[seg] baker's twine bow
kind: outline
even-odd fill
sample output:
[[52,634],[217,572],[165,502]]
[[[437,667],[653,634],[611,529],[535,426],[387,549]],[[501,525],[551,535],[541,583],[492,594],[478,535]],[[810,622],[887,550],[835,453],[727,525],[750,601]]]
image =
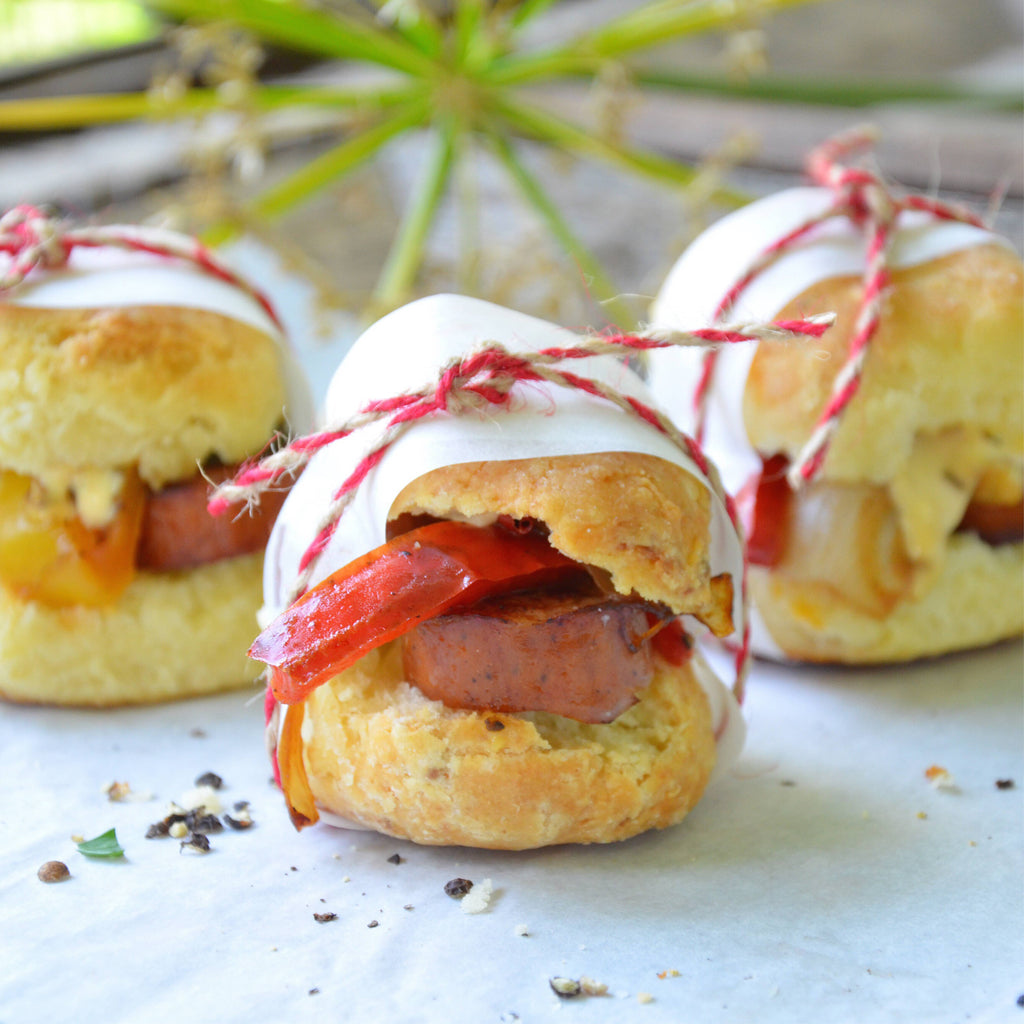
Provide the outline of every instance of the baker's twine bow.
[[[860,230],[866,240],[866,258],[861,297],[846,359],[837,375],[828,400],[810,436],[786,475],[794,490],[815,477],[821,469],[843,413],[859,389],[870,344],[879,327],[885,291],[889,284],[888,257],[899,216],[906,211],[922,211],[938,220],[959,222],[982,228],[986,226],[980,217],[964,206],[915,195],[897,196],[879,175],[863,167],[844,166],[842,160],[874,145],[878,135],[872,128],[861,127],[839,135],[814,149],[807,158],[806,171],[812,182],[833,192],[832,204],[822,213],[810,218],[766,248],[720,301],[714,314],[715,323],[726,318],[749,284],[779,257],[829,219],[844,218]],[[712,349],[706,355],[694,397],[698,441],[703,439],[717,353]]]
[[[831,315],[764,325],[745,325],[684,332],[658,330],[643,334],[594,336],[572,347],[515,353],[494,342],[442,366],[436,378],[420,388],[364,405],[356,414],[339,425],[295,440],[246,467],[215,491],[208,509],[216,515],[239,503],[257,501],[261,493],[293,479],[317,451],[376,422],[385,425],[374,442],[370,444],[352,473],[340,484],[318,525],[315,538],[302,556],[289,604],[309,587],[317,557],[324,551],[361,483],[384,456],[391,444],[419,419],[440,414],[459,416],[470,412],[510,410],[516,384],[548,384],[597,397],[646,422],[667,437],[693,461],[726,511],[743,549],[742,529],[734,502],[723,487],[717,471],[697,442],[679,430],[664,413],[603,383],[555,365],[601,355],[623,356],[634,352],[674,346],[715,345],[765,339],[784,340],[820,337],[833,321]],[[737,656],[735,692],[741,699],[749,658],[745,568],[740,590],[744,616],[744,632]]]
[[22,283],[33,271],[59,270],[67,267],[75,250],[104,248],[140,252],[170,260],[178,260],[194,265],[207,274],[233,286],[251,297],[262,309],[279,330],[284,331],[278,314],[265,294],[219,259],[197,239],[172,231],[154,227],[119,225],[95,226],[76,226],[33,206],[19,205],[0,216],[0,254],[6,254],[8,261],[0,277],[0,295]]

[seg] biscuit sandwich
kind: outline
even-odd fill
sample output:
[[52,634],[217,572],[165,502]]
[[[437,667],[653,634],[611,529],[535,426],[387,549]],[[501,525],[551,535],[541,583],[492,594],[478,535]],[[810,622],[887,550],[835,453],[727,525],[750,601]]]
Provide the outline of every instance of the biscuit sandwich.
[[726,314],[731,322],[832,311],[838,319],[820,343],[739,345],[719,352],[708,387],[704,357],[683,350],[652,354],[649,386],[685,429],[705,431],[705,445],[748,512],[749,556],[755,652],[781,659],[850,663],[900,662],[989,644],[1024,632],[1022,373],[1022,261],[1007,241],[969,218],[926,201],[902,201],[871,175],[837,201],[835,190],[821,186],[792,189],[758,201],[718,221],[688,248],[671,271],[652,308],[653,327],[720,317],[723,297],[735,297]]
[[[725,635],[741,624],[741,548],[717,489],[682,449],[640,417],[584,392],[525,377],[509,386],[466,364],[494,355],[500,365],[523,365],[508,353],[577,345],[581,339],[552,325],[479,300],[439,294],[400,308],[369,328],[341,363],[327,396],[328,423],[343,423],[370,408],[423,412],[397,436],[381,421],[368,428],[384,447],[368,449],[364,432],[341,433],[310,459],[283,508],[268,545],[262,632],[250,653],[268,666],[269,739],[290,813],[298,828],[315,821],[373,830],[425,844],[507,849],[612,841],[679,822],[701,797],[716,764],[727,765],[742,742],[743,724],[735,700],[695,650],[691,634],[697,627]],[[605,355],[573,362],[574,372],[641,400],[647,397],[639,380],[618,360]],[[343,495],[347,505],[325,533],[326,513]],[[427,410],[408,397],[426,382]],[[438,397],[463,372],[469,376]]]
[[260,507],[215,519],[205,511],[212,482],[232,475],[238,464],[260,453],[287,423],[301,427],[312,417],[304,383],[265,304],[195,241],[173,233],[120,226],[79,230],[49,220],[35,210],[17,209],[0,221],[0,234],[8,260],[0,293],[0,695],[12,701],[87,707],[148,703],[250,685],[257,674],[244,654],[255,633],[261,591],[263,550],[281,498],[270,494]]

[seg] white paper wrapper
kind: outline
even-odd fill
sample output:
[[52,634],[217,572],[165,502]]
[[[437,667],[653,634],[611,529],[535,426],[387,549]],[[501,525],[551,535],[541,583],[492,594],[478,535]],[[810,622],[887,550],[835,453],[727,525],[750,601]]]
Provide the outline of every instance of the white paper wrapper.
[[263,308],[246,292],[182,260],[170,259],[131,250],[77,248],[72,253],[68,267],[56,270],[34,271],[20,284],[6,293],[0,293],[0,302],[45,309],[79,309],[116,308],[160,305],[203,310],[219,314],[255,327],[276,340],[280,349],[287,396],[285,414],[291,428],[301,433],[311,428],[314,418],[313,402],[307,381],[287,340]]
[[[659,456],[704,479],[689,457],[655,429],[608,403],[571,390],[543,385],[517,385],[512,410],[434,417],[418,422],[397,440],[357,492],[315,568],[314,583],[386,541],[387,517],[395,497],[409,482],[435,468],[477,460],[504,460],[613,451],[640,452]],[[478,300],[454,295],[437,295],[406,305],[373,325],[359,338],[338,369],[327,394],[326,411],[328,425],[338,425],[371,400],[388,398],[436,381],[440,366],[494,341],[513,352],[579,344],[579,337],[549,323]],[[302,555],[316,535],[331,496],[364,456],[376,430],[366,430],[329,446],[312,459],[285,502],[270,540],[265,567],[265,605],[260,620],[265,623],[288,606]],[[719,750],[734,757],[742,745],[742,719],[731,693],[708,672],[702,681],[709,693],[717,729],[724,727]],[[723,505],[713,495],[711,573],[730,572],[738,582],[742,569],[741,550]],[[580,375],[598,379],[647,402],[651,400],[638,376],[613,358],[573,360],[571,370]],[[739,630],[743,612],[738,600],[733,614]]]
[[[652,328],[693,329],[712,324],[719,302],[771,245],[828,208],[834,199],[826,188],[803,187],[786,190],[750,204],[716,222],[687,248],[669,273],[652,306]],[[866,258],[864,238],[847,219],[833,218],[781,255],[747,286],[726,318],[729,323],[771,321],[792,300],[820,281],[864,273]],[[757,342],[721,346],[707,405],[704,446],[719,468],[726,489],[735,494],[762,466],[746,435],[741,404]],[[901,215],[888,259],[891,268],[919,265],[960,250],[989,243],[1010,244],[999,236],[963,223],[939,221],[923,213],[909,212]],[[693,397],[700,377],[703,353],[697,349],[674,348],[650,352],[648,384],[657,401],[687,433],[696,430]],[[755,610],[751,610],[751,631],[753,651],[769,657],[782,657]],[[831,312],[827,310],[805,310],[808,315]]]

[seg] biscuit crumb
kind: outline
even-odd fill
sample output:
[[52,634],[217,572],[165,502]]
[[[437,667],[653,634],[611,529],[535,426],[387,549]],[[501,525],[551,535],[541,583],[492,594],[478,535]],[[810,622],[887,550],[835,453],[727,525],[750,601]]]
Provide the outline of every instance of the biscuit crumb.
[[958,790],[955,780],[949,771],[943,767],[938,765],[932,765],[925,772],[925,776],[935,789],[953,792]]
[[493,885],[491,879],[485,879],[481,882],[473,886],[471,890],[461,899],[461,910],[467,914],[475,914],[482,913],[488,908],[493,891]]
[[650,993],[644,992],[639,992],[637,995],[637,1001],[641,1004],[648,1004],[654,1002],[654,997]]

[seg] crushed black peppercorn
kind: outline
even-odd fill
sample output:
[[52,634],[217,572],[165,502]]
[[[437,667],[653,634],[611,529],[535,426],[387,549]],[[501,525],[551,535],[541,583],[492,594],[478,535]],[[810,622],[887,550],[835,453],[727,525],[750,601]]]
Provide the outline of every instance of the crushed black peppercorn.
[[387,858],[387,861],[392,864],[398,865],[404,862],[404,858],[401,857],[398,853],[394,853],[394,854]]
[[179,852],[189,849],[195,852],[205,854],[211,851],[210,843],[205,834],[199,833],[191,833],[188,838],[180,843],[180,848]]
[[206,772],[195,778],[194,786],[207,786],[215,790],[220,790],[223,786],[223,780],[220,776],[213,772]]
[[184,821],[193,834],[215,834],[223,831],[224,827],[217,815],[189,811]]
[[1013,779],[1005,778],[1007,779],[998,779],[995,784],[997,789],[1003,790],[1014,789],[1015,783]]
[[456,899],[461,899],[471,891],[474,883],[470,880],[463,878],[454,878],[445,883],[444,890],[449,897]]

